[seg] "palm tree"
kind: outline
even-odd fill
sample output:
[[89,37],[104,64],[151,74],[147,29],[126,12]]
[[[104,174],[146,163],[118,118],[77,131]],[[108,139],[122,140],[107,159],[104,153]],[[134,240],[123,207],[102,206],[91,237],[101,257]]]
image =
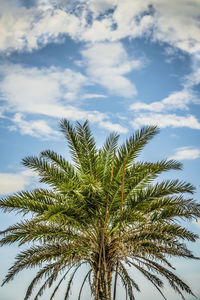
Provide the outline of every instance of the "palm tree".
[[101,149],[97,149],[87,121],[82,126],[78,121],[74,127],[64,118],[60,123],[61,130],[67,140],[74,164],[69,163],[61,156],[50,150],[42,151],[39,157],[26,157],[23,161],[23,165],[37,172],[41,182],[51,185],[49,189],[36,189],[30,192],[24,191],[0,200],[0,207],[6,212],[16,211],[25,215],[31,213],[32,216],[6,229],[2,233],[1,245],[16,243],[22,245],[32,242],[33,244],[29,249],[19,252],[3,283],[4,284],[12,280],[18,272],[24,269],[39,266],[39,271],[28,287],[24,300],[29,299],[36,285],[44,279],[42,284],[34,299],[37,300],[43,293],[45,288],[57,282],[50,299],[52,299],[63,281],[68,277],[68,282],[64,298],[68,299],[71,286],[77,270],[85,263],[89,266],[88,271],[85,275],[81,286],[78,299],[80,299],[83,287],[88,279],[92,295],[95,300],[110,300],[112,293],[115,300],[117,279],[121,281],[126,293],[126,299],[135,300],[134,290],[139,291],[139,286],[131,276],[129,267],[136,268],[152,283],[162,296],[166,299],[162,291],[163,283],[160,277],[164,277],[175,291],[184,298],[183,292],[193,295],[191,288],[171,271],[173,267],[168,260],[171,256],[197,259],[185,245],[184,241],[195,241],[198,236],[182,226],[177,220],[192,219],[200,216],[200,206],[193,200],[182,197],[184,193],[194,193],[194,188],[191,184],[175,180],[170,180],[152,183],[161,172],[181,169],[181,164],[173,160],[164,160],[153,163],[135,161],[138,155],[142,149],[159,130],[155,127],[146,127],[138,131],[119,147],[117,145],[119,136],[113,133],[109,135]]

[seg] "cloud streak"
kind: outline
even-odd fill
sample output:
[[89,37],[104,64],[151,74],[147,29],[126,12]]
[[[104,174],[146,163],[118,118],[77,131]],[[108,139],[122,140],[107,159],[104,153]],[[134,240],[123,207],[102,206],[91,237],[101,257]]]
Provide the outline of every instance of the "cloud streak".
[[187,147],[180,147],[175,149],[175,151],[174,155],[169,158],[170,159],[181,160],[192,160],[196,159],[200,157],[200,150],[199,148],[195,148],[186,146]]
[[196,118],[194,115],[179,116],[175,114],[168,114],[148,113],[141,113],[136,115],[134,119],[130,122],[133,128],[137,129],[143,126],[154,125],[156,125],[161,128],[171,127],[176,128],[185,127],[193,129],[197,129],[200,130],[200,123]]
[[12,122],[15,124],[11,126],[8,128],[12,131],[15,130],[19,130],[22,135],[29,135],[34,137],[38,137],[45,140],[48,139],[50,139],[58,137],[61,135],[60,132],[57,131],[50,127],[46,121],[44,120],[27,120],[29,121],[24,120],[24,118],[23,114],[19,113],[16,113],[12,119]]
[[142,110],[154,112],[162,112],[176,110],[189,110],[189,109],[188,105],[192,103],[197,103],[199,102],[195,94],[192,90],[183,89],[182,91],[173,92],[167,97],[160,101],[154,102],[147,104],[143,102],[137,102],[131,105],[130,108],[135,111],[142,111]]
[[129,130],[125,127],[117,123],[113,123],[109,121],[101,121],[99,124],[100,127],[106,129],[111,132],[123,133],[127,133],[128,131]]

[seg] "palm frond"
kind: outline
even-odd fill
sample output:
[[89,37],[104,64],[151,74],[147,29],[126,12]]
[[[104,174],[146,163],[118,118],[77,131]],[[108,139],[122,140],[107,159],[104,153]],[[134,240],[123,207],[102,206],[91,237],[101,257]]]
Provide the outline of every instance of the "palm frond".
[[129,275],[126,269],[122,263],[120,261],[119,266],[119,272],[121,273],[121,277],[125,286],[126,289],[127,287],[127,292],[130,300],[135,300],[133,289],[133,288],[137,290],[139,293],[140,291],[138,284],[129,276]]
[[59,155],[55,152],[51,150],[45,150],[47,151],[43,151],[40,153],[40,157],[45,159],[47,160],[53,165],[57,168],[58,168],[66,173],[67,176],[71,179],[77,179],[77,177],[73,166],[66,161],[65,158],[60,155]]
[[77,135],[77,139],[79,143],[79,150],[81,154],[81,158],[83,169],[85,174],[89,174],[94,176],[95,179],[96,177],[96,168],[97,156],[97,152],[95,143],[94,138],[92,134],[88,125],[88,121],[87,121],[82,125],[78,122],[76,122],[76,127],[75,127]]
[[69,175],[72,171],[72,167],[69,166],[69,169],[67,173],[65,171],[51,163],[50,164],[47,160],[40,157],[28,156],[22,160],[22,164],[27,167],[37,172],[40,178],[40,182],[42,182],[46,183],[55,188],[59,189],[62,185],[64,182],[68,182],[70,178],[69,179]]
[[[55,263],[49,264],[48,264],[39,271],[28,287],[26,294],[24,298],[24,300],[25,300],[29,299],[33,291],[33,290],[38,283],[42,278],[43,277],[49,276],[47,280],[47,282],[49,282],[51,277],[51,280],[55,278],[56,279],[55,273],[58,274],[58,269],[60,272],[63,268],[63,265],[61,268],[60,263],[56,262]],[[64,268],[66,267],[64,264]]]
[[48,209],[49,205],[53,205],[57,202],[59,202],[63,201],[64,197],[59,193],[53,192],[55,191],[50,191],[43,189],[36,189],[30,192],[26,191],[24,191],[20,192],[11,196],[5,197],[7,198],[0,199],[0,208],[2,208],[5,212],[9,212],[16,211],[19,213],[28,214],[26,213],[32,212],[36,214],[36,215],[40,215],[41,214]]
[[68,269],[66,273],[65,271],[64,277],[63,275],[62,277],[57,285],[54,290],[51,296],[50,300],[52,300],[54,297],[58,289],[63,281],[63,279],[64,281],[66,277],[70,271],[76,264],[72,264]]
[[86,281],[88,277],[92,271],[92,269],[91,269],[87,272],[86,276],[85,276],[83,281],[79,292],[78,299],[79,300],[81,299],[81,296],[82,290]]
[[68,120],[64,119],[60,121],[60,125],[61,131],[64,135],[67,140],[73,160],[77,169],[78,170],[83,172],[84,170],[84,166],[82,160],[82,151],[81,146],[78,139],[76,130],[74,128],[70,123]]
[[151,139],[159,132],[158,128],[155,126],[148,126],[150,127],[145,127],[138,131],[128,139],[126,141],[123,145],[120,146],[116,156],[116,160],[114,172],[114,177],[117,177],[121,172],[123,164],[124,159],[125,161],[126,168],[130,168],[129,167],[133,162],[133,161],[138,155],[143,148],[149,141]]
[[73,272],[70,278],[68,283],[66,292],[64,298],[64,300],[67,300],[69,296],[69,294],[73,280],[75,275],[77,271],[84,262],[81,263],[80,262]]
[[114,153],[116,152],[118,143],[119,135],[115,133],[111,133],[106,140],[102,148],[100,149],[99,154],[99,160],[100,168],[99,173],[100,171],[102,184],[107,183],[110,181]]
[[136,267],[144,276],[145,277],[151,282],[161,295],[165,300],[167,300],[167,299],[163,293],[161,289],[162,287],[162,283],[160,286],[159,284],[155,282],[155,277],[152,278],[152,274],[148,272],[147,273],[145,269],[144,271],[141,267],[138,266],[138,268]]
[[0,241],[0,245],[10,244],[18,242],[19,246],[31,241],[34,242],[44,243],[61,242],[65,241],[66,243],[73,240],[78,238],[78,235],[74,233],[74,234],[66,228],[62,228],[56,224],[46,224],[28,220],[26,221],[22,221],[21,223],[17,223],[16,225],[8,227],[5,231],[0,232],[0,234],[4,235],[4,236]]

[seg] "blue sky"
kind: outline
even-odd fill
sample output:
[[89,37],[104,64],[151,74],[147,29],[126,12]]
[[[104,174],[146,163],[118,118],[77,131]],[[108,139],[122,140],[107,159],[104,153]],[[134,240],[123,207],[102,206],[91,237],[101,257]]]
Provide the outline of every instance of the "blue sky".
[[[54,0],[1,0],[0,5],[0,139],[1,158],[0,165],[0,191],[2,196],[25,189],[31,189],[39,185],[35,174],[23,168],[20,163],[21,159],[28,155],[38,155],[41,150],[50,148],[64,155],[70,160],[65,142],[58,128],[59,118],[67,118],[72,121],[89,119],[98,145],[102,143],[111,130],[121,133],[121,142],[135,130],[147,125],[158,125],[161,129],[160,133],[146,148],[140,158],[144,160],[154,161],[165,158],[179,159],[184,165],[183,171],[165,174],[165,178],[178,178],[193,183],[198,189],[194,196],[199,202],[200,132],[200,0],[142,0],[90,0],[86,1]],[[176,260],[177,272],[186,282],[190,283],[195,293],[199,295],[200,264],[195,262]],[[2,300],[22,299],[27,285],[33,273],[26,271],[12,283],[1,288]],[[17,247],[0,248],[2,263],[0,279],[2,279],[18,250]],[[161,299],[145,281],[145,290],[137,299]],[[15,222],[20,216],[0,214],[1,229]],[[200,223],[196,222],[186,225],[197,233],[200,229]],[[177,296],[166,286],[166,293],[172,300],[176,300]],[[199,242],[189,247],[198,255]],[[49,299],[46,295],[43,299]]]

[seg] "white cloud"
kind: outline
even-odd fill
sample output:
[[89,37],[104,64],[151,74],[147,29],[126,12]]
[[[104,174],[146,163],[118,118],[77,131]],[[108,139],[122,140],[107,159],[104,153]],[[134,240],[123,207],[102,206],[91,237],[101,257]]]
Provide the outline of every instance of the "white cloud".
[[196,159],[200,157],[200,149],[191,147],[179,147],[181,148],[176,148],[175,150],[175,154],[168,159],[183,160],[192,160]]
[[155,0],[152,2],[156,10],[155,13],[155,19],[156,23],[155,25],[154,36],[157,40],[166,42],[180,49],[189,53],[197,53],[200,49],[200,28],[199,24],[200,8],[200,4],[199,0],[191,0],[163,1]]
[[[14,124],[8,128],[11,130],[19,130],[23,134],[27,134],[44,139],[52,138],[58,136],[59,133],[51,128],[46,120],[40,118],[43,117],[66,118],[74,121],[77,120],[88,120],[93,123],[97,123],[101,127],[103,127],[108,130],[115,130],[122,133],[126,133],[126,129],[120,125],[111,123],[106,113],[102,113],[96,110],[85,110],[78,108],[75,99],[81,96],[81,87],[87,83],[86,77],[79,73],[68,69],[63,70],[53,67],[41,69],[35,67],[31,68],[26,68],[19,65],[9,65],[8,67],[0,68],[4,77],[0,83],[0,88],[2,96],[1,100],[5,103],[2,109],[3,114],[7,112],[14,114],[9,118]],[[107,96],[95,94],[82,94],[87,98],[104,98]],[[32,120],[31,119],[30,115],[39,115],[40,119]]]
[[90,77],[92,81],[101,85],[106,88],[113,94],[120,96],[127,97],[133,97],[136,93],[136,89],[134,85],[124,75],[128,73],[135,69],[140,68],[142,64],[140,60],[130,60],[122,44],[118,42],[114,43],[99,43],[90,46],[83,50],[82,53],[87,70],[87,73]]
[[[181,110],[189,111],[189,105],[193,103],[194,104],[200,104],[200,100],[198,98],[196,92],[191,88],[200,81],[197,75],[198,71],[199,70],[195,70],[189,75],[184,78],[183,83],[183,90],[179,91],[172,92],[169,96],[165,98],[160,101],[154,102],[148,104],[144,102],[137,102],[130,105],[130,109],[135,112],[135,118],[132,124],[135,128],[145,125],[153,125],[155,124],[162,128],[167,127],[186,127],[194,129],[200,129],[200,122],[192,115],[180,116],[176,114],[166,114],[166,112]],[[144,113],[140,113],[140,111],[144,111]]]
[[192,70],[192,72],[188,75],[185,78],[185,83],[184,83],[186,88],[190,88],[199,84],[200,84],[200,52],[196,53],[195,54],[193,57],[191,66]]
[[[15,125],[8,127],[11,131],[19,129],[18,130],[24,135],[29,135],[34,137],[38,137],[42,139],[50,139],[58,137],[61,135],[60,132],[53,129],[49,126],[45,120],[33,120],[35,121],[27,120],[29,121],[24,120],[24,116],[20,113],[16,113],[13,118],[12,121]],[[110,122],[111,121],[99,121],[98,123],[99,127],[103,128],[109,131],[112,131],[120,133],[127,133],[128,129],[124,127],[119,124]],[[98,121],[93,114],[92,116],[91,114],[90,120],[94,122]]]
[[184,51],[192,54],[197,53],[200,49],[200,33],[199,18],[200,4],[199,0],[178,0],[174,1],[164,0],[133,0],[101,0],[77,1],[73,3],[61,0],[50,1],[44,0],[36,1],[36,5],[28,9],[19,5],[17,1],[9,1],[10,5],[6,5],[7,0],[2,0],[0,6],[3,12],[0,18],[0,48],[3,52],[9,49],[20,50],[31,50],[44,45],[49,42],[57,42],[62,40],[62,34],[67,34],[74,39],[92,42],[113,41],[118,41],[123,38],[129,37],[134,38],[148,35],[153,40],[165,42]]
[[33,20],[33,16],[30,9],[29,11],[24,8],[17,8],[13,9],[12,5],[11,7],[12,7],[11,11],[7,10],[5,5],[1,16],[0,17],[0,50],[3,51],[10,50],[8,49],[19,50],[26,49],[27,45],[27,41],[26,40],[28,36],[30,29],[31,24]]
[[107,98],[108,96],[101,94],[85,94],[81,96],[83,100],[84,99],[88,99],[103,98]]
[[128,129],[127,128],[120,125],[120,124],[109,122],[111,121],[101,121],[99,124],[99,126],[108,130],[112,132],[125,133],[129,132],[128,131]]
[[[13,50],[19,50],[17,51],[26,50],[30,51],[45,45],[50,42],[58,42],[62,39],[61,34],[69,34],[72,38],[77,36],[81,32],[82,22],[85,23],[84,19],[82,20],[78,17],[65,11],[60,9],[56,9],[51,5],[42,5],[41,3],[37,6],[35,6],[28,9],[24,7],[18,5],[14,6],[10,5],[10,7],[2,4],[0,4],[0,9],[2,5],[5,8],[1,16],[0,14],[0,51]],[[3,0],[3,4],[7,1]]]
[[192,90],[188,89],[184,89],[181,91],[173,92],[167,97],[162,100],[157,102],[153,102],[149,104],[147,104],[143,102],[137,102],[131,105],[130,108],[135,111],[139,111],[143,110],[155,112],[161,112],[175,110],[179,109],[182,110],[188,110],[188,104],[192,103],[197,103],[198,101],[196,96]]
[[0,83],[0,87],[2,95],[2,99],[6,104],[7,111],[44,115],[54,117],[62,118],[66,117],[72,120],[81,120],[88,119],[93,122],[97,122],[107,117],[106,115],[97,111],[84,111],[70,104],[72,102],[74,105],[74,101],[79,95],[82,85],[87,84],[86,77],[79,73],[68,69],[63,70],[53,67],[41,69],[35,67],[31,68],[26,68],[19,65],[11,65],[7,67],[1,68],[4,78]]
[[106,11],[110,9],[114,9],[119,2],[118,0],[97,0],[99,1],[93,0],[88,1],[89,9],[93,12],[95,17],[96,17],[100,14],[102,14]]
[[28,113],[28,111],[32,112],[34,104],[34,110],[43,111],[43,105],[54,105],[60,100],[58,99],[63,99],[67,101],[75,100],[83,85],[87,84],[87,78],[80,73],[67,69],[63,70],[55,67],[45,68],[40,68],[40,69],[36,67],[28,68],[18,65],[10,65],[1,67],[1,72],[4,77],[0,84],[1,93],[3,94],[3,98],[7,101],[9,105],[14,107],[17,109],[25,109]]
[[[191,87],[192,86],[198,85],[200,82],[200,65],[198,69],[197,66],[195,66],[195,70],[187,76],[187,85]],[[200,63],[200,59],[199,57],[199,61]],[[196,61],[196,59],[193,60]]]
[[[133,1],[129,0],[123,1],[117,0],[111,1],[106,1],[90,1],[88,4],[88,9],[93,11],[95,16],[94,20],[91,26],[86,29],[83,33],[83,39],[94,42],[103,41],[105,40],[116,41],[126,37],[140,37],[144,34],[148,34],[152,27],[154,21],[152,16],[148,13],[149,9],[149,1]],[[104,18],[99,20],[98,16],[104,14]],[[110,8],[110,14],[107,13]]]
[[[156,124],[161,127],[169,127],[167,126],[176,127],[187,127],[195,129],[200,129],[200,124],[196,117],[191,115],[183,116],[179,116],[175,114],[158,114],[162,113],[179,110],[184,110],[189,111],[189,104],[200,104],[200,100],[194,90],[195,85],[200,84],[200,55],[195,55],[193,58],[192,68],[192,72],[188,75],[184,77],[182,81],[183,89],[179,91],[172,92],[169,96],[165,98],[160,101],[153,102],[148,104],[144,102],[137,102],[130,105],[130,109],[134,111],[136,115],[135,119],[133,122],[134,126],[137,127],[143,125],[152,124]],[[144,111],[144,113],[139,113],[140,111]]]
[[27,121],[23,119],[23,115],[20,113],[16,113],[13,118],[12,120],[15,125],[10,127],[9,129],[12,130],[20,129],[21,134],[26,135],[30,135],[34,137],[39,137],[43,139],[47,139],[60,136],[60,134],[58,131],[54,130],[49,126],[45,120],[29,120]]
[[141,126],[156,125],[161,128],[170,127],[185,127],[193,129],[200,129],[200,123],[196,118],[195,116],[191,115],[183,116],[179,116],[175,114],[168,114],[148,113],[139,113],[141,114],[137,114],[133,121],[131,123],[132,126],[136,129],[140,128]]
[[35,179],[35,177],[32,172],[31,173],[28,169],[27,171],[23,171],[18,173],[0,173],[0,194],[5,194],[14,193],[24,189]]

